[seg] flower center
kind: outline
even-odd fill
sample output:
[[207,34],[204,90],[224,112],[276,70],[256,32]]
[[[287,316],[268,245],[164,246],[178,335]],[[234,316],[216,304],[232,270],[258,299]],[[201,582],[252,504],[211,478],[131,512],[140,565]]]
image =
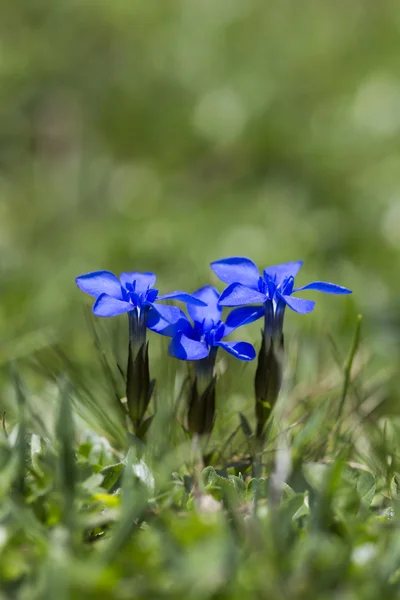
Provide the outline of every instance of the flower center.
[[273,277],[267,274],[265,274],[264,278],[260,277],[259,284],[259,291],[267,296],[268,300],[274,300],[275,298],[278,287],[276,283],[276,275]]
[[[208,325],[203,321],[203,334],[201,340],[205,342],[209,347],[214,347],[215,343],[220,341],[223,336],[224,330],[224,324],[220,320],[215,323],[212,319]],[[204,329],[205,325],[207,329]]]
[[283,281],[278,287],[279,291],[283,294],[285,295],[289,295],[292,293],[294,285],[294,280],[293,276],[287,276]]
[[131,283],[127,283],[122,290],[123,299],[128,302],[132,304],[136,307],[140,309],[146,304],[151,303],[155,301],[158,295],[158,290],[154,288],[148,288],[144,291],[138,292],[136,290],[136,280]]
[[261,293],[266,294],[267,292],[267,284],[266,280],[262,277],[260,277],[258,281],[258,291]]

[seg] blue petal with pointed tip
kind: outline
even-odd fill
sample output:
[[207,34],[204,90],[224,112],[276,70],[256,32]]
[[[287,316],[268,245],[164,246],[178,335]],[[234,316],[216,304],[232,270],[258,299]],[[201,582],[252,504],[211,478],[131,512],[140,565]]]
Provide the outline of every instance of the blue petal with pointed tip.
[[288,306],[294,311],[298,313],[305,314],[309,313],[313,310],[315,306],[315,302],[313,301],[303,299],[291,296],[283,295],[279,295]]
[[266,295],[252,289],[239,283],[233,283],[227,287],[221,295],[219,302],[220,306],[229,306],[227,307],[239,306],[247,304],[258,304],[266,302]]
[[180,331],[172,340],[169,345],[169,354],[181,360],[200,360],[207,357],[209,354],[209,350],[207,346],[204,342],[194,340],[188,337]]
[[305,290],[313,290],[333,294],[351,294],[352,291],[344,287],[328,282],[317,281],[309,284],[305,286],[298,288],[294,290],[295,292]]
[[258,307],[250,306],[246,306],[237,308],[231,311],[226,320],[225,325],[225,332],[224,337],[239,327],[253,322],[263,317],[265,312],[264,306],[256,306]]
[[218,290],[212,286],[205,286],[194,292],[193,296],[202,301],[203,305],[201,306],[187,305],[188,312],[193,321],[201,324],[204,321],[208,323],[212,321],[216,323],[221,319],[222,311],[218,304],[219,298],[220,296]]
[[160,315],[162,319],[171,324],[177,323],[181,317],[182,311],[177,307],[159,304],[157,303],[150,304],[156,312]]
[[232,355],[241,360],[246,361],[250,361],[254,359],[256,355],[255,349],[250,343],[238,341],[233,341],[231,342],[217,342],[215,345],[220,347]]
[[300,260],[295,262],[290,262],[268,267],[264,271],[264,277],[267,275],[276,279],[276,285],[280,285],[284,279],[291,276],[295,278],[301,267],[304,261]]
[[259,271],[254,262],[247,258],[243,257],[229,257],[231,258],[221,259],[210,264],[211,268],[222,282],[229,284],[238,282],[258,290],[258,283],[260,276]]
[[122,299],[121,285],[117,277],[112,273],[108,271],[95,271],[77,277],[75,281],[79,289],[97,298],[102,294],[107,294],[116,298]]
[[181,291],[176,291],[158,297],[158,300],[162,300],[173,299],[184,302],[189,305],[201,306],[203,308],[207,304],[193,294],[191,294]]
[[120,278],[121,284],[125,287],[127,283],[132,284],[135,280],[136,284],[135,292],[139,293],[143,293],[149,288],[153,287],[156,281],[156,274],[149,272],[122,272]]
[[129,312],[135,309],[135,306],[130,303],[118,299],[107,294],[101,294],[97,299],[93,307],[93,312],[96,316],[107,317],[115,316]]
[[162,335],[169,337],[174,337],[177,333],[181,331],[189,335],[192,330],[192,326],[184,313],[179,308],[180,316],[175,323],[171,323],[162,318],[155,308],[151,307],[148,313],[147,320],[147,327],[151,330]]

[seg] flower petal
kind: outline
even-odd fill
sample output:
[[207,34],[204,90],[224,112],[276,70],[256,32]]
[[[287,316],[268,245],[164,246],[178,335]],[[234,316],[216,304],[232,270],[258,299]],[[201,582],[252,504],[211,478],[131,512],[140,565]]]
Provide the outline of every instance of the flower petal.
[[231,342],[219,342],[214,345],[219,346],[232,355],[241,360],[250,361],[254,359],[256,355],[255,349],[250,343],[238,341]]
[[192,327],[188,319],[184,313],[180,310],[180,318],[175,323],[171,323],[162,318],[155,308],[152,306],[149,310],[147,318],[147,327],[151,330],[162,335],[169,337],[174,337],[178,332],[182,331],[189,334],[192,330]]
[[171,324],[177,323],[181,317],[182,311],[177,307],[160,304],[153,303],[151,305],[156,312],[160,315],[162,319]]
[[158,297],[157,300],[162,300],[173,299],[184,302],[187,304],[190,304],[203,307],[206,306],[205,302],[197,298],[193,295],[182,291],[176,291]]
[[209,355],[209,347],[203,342],[194,340],[188,337],[180,331],[171,341],[169,347],[169,354],[181,360],[199,360],[205,358]]
[[122,272],[120,278],[121,284],[125,287],[127,283],[131,284],[136,280],[136,286],[135,290],[138,294],[145,292],[148,288],[152,288],[156,281],[156,274],[149,272]]
[[193,321],[201,324],[204,321],[212,326],[211,321],[215,324],[221,319],[222,311],[218,304],[220,295],[217,289],[212,286],[204,286],[193,293],[194,297],[202,302],[202,306],[187,305],[188,312]]
[[279,265],[272,266],[264,269],[264,277],[267,275],[273,278],[275,277],[276,285],[280,285],[284,279],[290,276],[295,277],[303,264],[303,260],[299,260],[301,261],[284,263]]
[[243,257],[229,257],[231,258],[221,259],[210,264],[211,268],[219,278],[219,279],[228,284],[235,283],[242,283],[242,284],[258,290],[258,283],[260,276],[259,271],[254,262],[247,258]]
[[309,313],[313,310],[315,306],[315,302],[291,296],[285,295],[280,295],[280,298],[294,311],[303,314]]
[[129,312],[135,309],[135,306],[132,304],[118,299],[107,294],[101,294],[97,299],[93,307],[93,312],[96,316],[107,317],[115,316],[121,314]]
[[233,283],[227,287],[221,295],[219,301],[220,306],[239,306],[249,304],[258,304],[266,302],[266,295],[252,289],[239,283]]
[[104,293],[119,299],[122,299],[121,285],[117,277],[112,273],[108,271],[95,271],[77,277],[75,281],[79,289],[97,298]]
[[305,286],[298,288],[294,290],[295,292],[305,290],[314,290],[326,293],[337,294],[351,294],[352,291],[344,287],[328,282],[317,281],[309,284]]
[[256,306],[258,307],[250,306],[236,308],[231,311],[226,320],[225,325],[225,332],[224,337],[239,327],[243,325],[248,324],[257,320],[263,317],[265,312],[264,306]]

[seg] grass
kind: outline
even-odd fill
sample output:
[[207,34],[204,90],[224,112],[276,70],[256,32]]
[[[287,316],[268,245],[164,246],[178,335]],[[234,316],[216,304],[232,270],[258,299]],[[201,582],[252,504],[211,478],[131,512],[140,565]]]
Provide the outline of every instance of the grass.
[[[24,0],[3,0],[0,4],[0,411],[0,599],[109,598],[323,599],[394,598],[399,596],[398,494],[400,279],[394,275],[400,245],[399,172],[399,55],[398,6],[390,0],[379,3],[308,0],[281,3],[233,0],[188,2]],[[126,365],[126,332],[113,323],[92,323],[81,308],[82,296],[72,282],[77,275],[96,269],[154,271],[161,294],[177,288],[191,291],[212,281],[208,263],[232,255],[250,256],[260,267],[302,258],[305,262],[298,284],[321,278],[351,287],[355,294],[344,302],[322,296],[311,319],[288,315],[285,324],[286,370],[279,400],[274,409],[262,455],[254,461],[254,363],[244,366],[227,357],[218,357],[217,418],[207,447],[210,465],[201,464],[202,444],[186,437],[179,423],[185,404],[185,368],[168,357],[164,341],[150,338],[150,365],[158,386],[147,415],[155,414],[144,447],[128,435],[120,400],[126,392],[119,367]],[[259,325],[243,328],[243,339],[259,344]],[[361,337],[355,323],[359,311],[363,314]]]
[[[237,381],[230,362],[219,382],[217,423],[206,449],[212,450],[209,466],[203,465],[204,441],[188,437],[176,417],[180,411],[176,401],[182,381],[181,363],[170,362],[159,375],[156,408],[152,403],[148,414],[155,414],[144,444],[126,431],[115,391],[117,367],[114,353],[99,353],[97,370],[83,374],[56,349],[21,364],[9,374],[9,396],[17,399],[18,409],[10,421],[6,413],[0,438],[0,559],[1,598],[152,598],[234,599],[245,598],[324,598],[400,598],[400,551],[397,509],[400,491],[399,459],[396,447],[400,425],[396,419],[377,417],[388,381],[379,372],[365,378],[369,358],[360,343],[360,318],[347,360],[339,368],[334,359],[312,384],[302,380],[301,358],[294,342],[288,355],[285,385],[272,416],[255,478],[252,457],[254,423],[251,390],[237,411],[234,391]],[[35,395],[25,387],[33,372],[47,382],[47,397]],[[246,366],[245,380],[251,385],[252,365]],[[92,346],[103,347],[102,330]],[[51,369],[43,369],[54,353]],[[334,345],[336,360],[341,351]]]

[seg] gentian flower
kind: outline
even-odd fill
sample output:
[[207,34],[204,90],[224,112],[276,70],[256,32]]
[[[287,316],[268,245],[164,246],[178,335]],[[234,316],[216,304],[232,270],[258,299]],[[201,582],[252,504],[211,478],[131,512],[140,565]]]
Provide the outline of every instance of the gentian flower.
[[146,435],[148,428],[151,423],[152,417],[145,418],[146,414],[154,389],[155,381],[150,378],[148,346],[146,342],[146,328],[152,328],[149,319],[155,322],[160,319],[167,324],[175,323],[180,319],[182,312],[176,307],[159,304],[160,300],[174,299],[200,306],[205,306],[202,301],[182,291],[178,291],[160,296],[154,286],[157,277],[151,272],[142,273],[136,272],[122,273],[119,279],[112,273],[107,271],[96,271],[81,276],[76,279],[77,287],[96,298],[92,311],[96,316],[107,317],[128,313],[129,322],[129,342],[126,375],[127,417],[136,436],[141,439]]
[[[229,284],[220,297],[219,306],[238,307],[229,314],[231,325],[248,323],[264,317],[264,328],[255,379],[255,389],[256,403],[255,407],[256,423],[256,438],[262,443],[265,433],[265,426],[278,397],[282,381],[284,347],[283,346],[283,323],[285,310],[287,306],[296,312],[305,314],[311,312],[316,304],[312,301],[296,297],[292,294],[305,290],[312,290],[336,294],[350,294],[350,289],[327,282],[317,281],[298,288],[294,288],[294,279],[302,265],[302,261],[292,262],[266,268],[261,276],[256,265],[249,259],[242,257],[231,257],[211,263],[211,268],[222,281]],[[248,306],[254,304],[260,307]]]
[[130,338],[138,350],[145,341],[146,337],[146,328],[152,328],[148,324],[148,319],[153,311],[167,322],[172,323],[176,322],[181,316],[181,311],[176,307],[159,304],[160,300],[174,299],[200,306],[205,306],[202,301],[185,292],[177,291],[160,296],[154,286],[156,279],[156,275],[150,272],[125,272],[121,274],[119,280],[113,273],[106,271],[96,271],[77,277],[76,284],[80,289],[96,298],[93,308],[93,313],[98,316],[107,317],[128,313],[130,325]]
[[211,268],[221,280],[229,285],[221,295],[219,305],[231,307],[253,304],[262,304],[256,312],[251,306],[237,309],[231,313],[231,322],[234,323],[236,319],[241,323],[254,321],[264,316],[266,334],[281,335],[282,331],[284,314],[286,306],[296,312],[304,314],[314,310],[315,302],[291,295],[304,290],[312,290],[334,294],[350,294],[351,290],[335,284],[321,281],[317,281],[298,288],[294,288],[294,279],[304,261],[292,262],[266,268],[261,276],[253,261],[243,257],[231,257],[211,263]]
[[181,317],[175,324],[169,324],[161,318],[152,315],[151,320],[152,328],[162,334],[172,337],[169,347],[169,354],[181,360],[194,361],[194,377],[189,394],[187,414],[187,425],[189,433],[202,435],[211,434],[215,418],[216,388],[216,380],[214,374],[215,362],[218,348],[222,348],[240,360],[249,361],[254,359],[256,354],[252,345],[246,342],[234,341],[225,341],[225,337],[241,325],[237,319],[232,327],[229,322],[229,316],[225,324],[222,320],[222,310],[219,304],[219,293],[214,287],[206,286],[193,293],[194,297],[204,302],[205,306],[187,305],[187,309],[192,321],[181,311]]
[[169,353],[179,359],[196,361],[204,359],[217,351],[219,346],[240,360],[249,361],[255,359],[255,352],[253,346],[247,342],[233,341],[225,341],[223,339],[242,324],[235,318],[235,324],[231,327],[229,317],[225,324],[222,320],[222,309],[219,304],[220,295],[215,287],[206,286],[193,293],[194,297],[202,301],[203,306],[188,304],[187,309],[193,323],[182,312],[179,320],[165,331],[166,335],[173,337],[169,347]]

